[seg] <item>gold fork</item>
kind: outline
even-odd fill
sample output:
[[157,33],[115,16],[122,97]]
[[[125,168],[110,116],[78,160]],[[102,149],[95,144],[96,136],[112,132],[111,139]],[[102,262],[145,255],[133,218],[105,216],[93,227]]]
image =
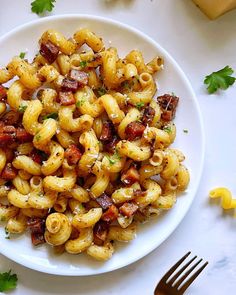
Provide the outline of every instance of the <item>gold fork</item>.
[[[203,270],[206,266],[207,266],[208,262],[206,262],[199,268],[194,273],[193,270],[204,260],[202,259],[198,260],[192,267],[187,270],[187,267],[198,257],[196,256],[194,257],[188,262],[179,270],[174,274],[175,270],[179,267],[190,254],[192,252],[189,252],[181,258],[176,264],[172,266],[168,272],[164,275],[156,287],[154,293],[154,295],[183,295],[186,290]],[[189,278],[189,276],[193,271],[193,273]],[[180,275],[183,274],[182,276]]]

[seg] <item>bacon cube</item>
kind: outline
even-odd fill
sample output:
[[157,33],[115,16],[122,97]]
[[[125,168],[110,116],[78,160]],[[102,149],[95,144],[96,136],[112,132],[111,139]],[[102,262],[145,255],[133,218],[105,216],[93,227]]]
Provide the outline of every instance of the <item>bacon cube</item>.
[[82,155],[81,151],[79,149],[76,145],[73,144],[69,146],[66,150],[64,155],[67,160],[69,165],[76,165],[80,159]]
[[56,60],[59,53],[59,48],[55,45],[49,41],[45,43],[41,43],[40,49],[40,53],[50,64],[54,62]]

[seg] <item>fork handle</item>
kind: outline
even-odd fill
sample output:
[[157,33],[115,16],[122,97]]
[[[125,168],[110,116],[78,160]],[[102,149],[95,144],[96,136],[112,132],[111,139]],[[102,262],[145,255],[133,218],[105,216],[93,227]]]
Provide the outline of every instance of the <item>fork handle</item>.
[[161,292],[163,291],[156,290],[154,295],[169,295],[166,293]]

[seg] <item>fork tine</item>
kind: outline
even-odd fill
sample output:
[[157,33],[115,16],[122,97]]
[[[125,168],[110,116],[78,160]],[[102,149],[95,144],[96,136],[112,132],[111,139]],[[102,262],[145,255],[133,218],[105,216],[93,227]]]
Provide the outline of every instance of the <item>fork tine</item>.
[[204,269],[208,264],[208,262],[205,262],[202,267],[201,267],[189,278],[179,290],[180,292],[184,293],[186,290],[198,276]]
[[166,274],[162,277],[161,281],[166,281],[171,275],[178,267],[190,254],[191,253],[190,251],[182,257],[176,264],[172,266]]
[[196,255],[195,257],[194,257],[181,268],[171,279],[171,280],[167,282],[168,284],[172,285],[176,280],[184,271],[197,257]]
[[184,274],[174,285],[175,288],[177,289],[183,282],[188,276],[199,264],[202,260],[201,258],[199,261],[198,261],[185,273]]

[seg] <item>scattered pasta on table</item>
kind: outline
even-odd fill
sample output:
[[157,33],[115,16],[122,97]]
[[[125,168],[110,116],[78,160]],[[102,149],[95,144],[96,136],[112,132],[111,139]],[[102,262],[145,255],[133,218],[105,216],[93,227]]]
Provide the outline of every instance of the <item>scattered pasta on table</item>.
[[[67,252],[73,254],[84,252],[95,259],[103,261],[111,258],[115,249],[114,241],[127,242],[135,239],[137,224],[174,206],[178,194],[186,190],[190,179],[188,170],[183,163],[185,156],[181,151],[170,147],[176,136],[176,127],[173,121],[179,100],[175,94],[165,94],[155,97],[158,88],[153,75],[163,70],[163,59],[158,56],[146,63],[140,50],[132,50],[123,58],[119,57],[117,49],[113,47],[106,48],[101,38],[87,28],[82,28],[68,39],[59,32],[51,29],[43,33],[39,41],[39,52],[32,61],[16,56],[4,68],[0,69],[0,218],[9,234],[20,234],[29,229],[33,245],[37,246],[46,242],[53,247],[57,253]],[[228,196],[223,202],[228,205]]]

